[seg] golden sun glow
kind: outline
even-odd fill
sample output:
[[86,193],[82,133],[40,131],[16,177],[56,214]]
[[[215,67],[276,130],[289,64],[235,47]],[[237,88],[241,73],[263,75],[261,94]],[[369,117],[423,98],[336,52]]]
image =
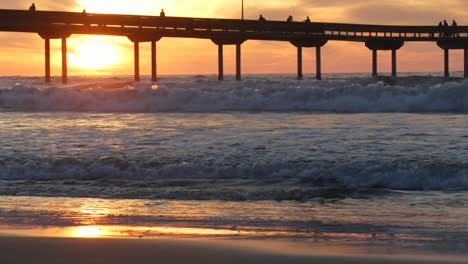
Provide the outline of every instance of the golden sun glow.
[[96,226],[82,226],[84,227],[80,227],[76,228],[75,233],[71,236],[76,237],[81,237],[88,238],[97,237],[104,234],[102,233],[104,233],[100,227]]
[[98,69],[117,63],[119,60],[119,56],[115,45],[105,41],[91,38],[87,38],[80,41],[73,45],[71,52],[69,54],[69,59],[71,64],[80,68],[89,69]]

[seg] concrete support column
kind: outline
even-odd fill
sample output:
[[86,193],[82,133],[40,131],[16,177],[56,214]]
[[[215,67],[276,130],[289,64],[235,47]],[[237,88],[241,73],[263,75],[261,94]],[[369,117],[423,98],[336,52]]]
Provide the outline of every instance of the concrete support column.
[[51,39],[47,38],[45,40],[44,38],[45,44],[45,81],[46,83],[50,83],[51,82],[51,78],[50,59],[50,40]]
[[468,78],[468,48],[465,48],[464,51],[464,78]]
[[62,83],[65,84],[68,82],[67,69],[67,38],[64,37],[60,40],[62,40]]
[[449,49],[444,49],[444,77],[448,77],[450,76],[449,67]]
[[157,82],[157,56],[156,41],[151,41],[151,68],[152,78],[152,82]]
[[302,80],[303,78],[303,73],[302,56],[302,47],[297,47],[297,76],[298,80]]
[[241,44],[236,44],[236,80],[241,80]]
[[222,44],[218,44],[218,80],[220,81],[224,80],[224,74],[223,57],[223,46]]
[[377,51],[378,50],[374,49],[372,51],[372,76],[377,76]]
[[140,80],[139,60],[139,42],[134,42],[134,80],[137,82],[141,81]]
[[321,70],[321,48],[322,47],[318,46],[316,48],[316,78],[317,80],[321,80],[322,79]]
[[392,49],[392,76],[395,77],[397,76],[397,60],[396,49]]

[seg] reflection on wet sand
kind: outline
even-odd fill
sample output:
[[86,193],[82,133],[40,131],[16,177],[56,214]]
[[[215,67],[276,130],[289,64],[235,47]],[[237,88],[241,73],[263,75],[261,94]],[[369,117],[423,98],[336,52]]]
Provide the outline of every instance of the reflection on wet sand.
[[[44,227],[24,226],[20,227],[14,226],[0,226],[0,235],[7,236],[45,237],[83,238],[152,238],[164,236],[164,237],[183,236],[187,237],[214,236],[228,236],[237,235],[241,232],[235,230],[197,228],[163,227],[122,226],[78,226],[56,227]],[[252,234],[254,232],[244,232],[244,235]]]

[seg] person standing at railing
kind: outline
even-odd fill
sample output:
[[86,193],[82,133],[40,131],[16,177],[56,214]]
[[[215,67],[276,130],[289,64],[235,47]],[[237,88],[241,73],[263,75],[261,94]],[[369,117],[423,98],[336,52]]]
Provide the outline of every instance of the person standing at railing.
[[458,24],[457,23],[454,19],[453,21],[452,24],[452,28],[453,32],[452,30],[454,36],[457,37],[459,36],[458,28]]
[[444,36],[448,37],[449,36],[451,35],[449,31],[449,26],[447,21],[445,19],[443,22],[444,32]]
[[287,19],[287,22],[293,22],[293,18],[290,14]]
[[161,8],[160,17],[165,17],[165,13],[163,8],[162,10]]
[[86,26],[90,26],[90,24],[88,22],[86,9],[83,9],[82,14],[83,17],[86,17],[84,18],[85,22],[83,25]]
[[439,37],[442,37],[444,34],[444,27],[442,21],[440,21],[438,25],[439,31]]
[[263,14],[260,14],[259,21],[260,22],[264,22],[267,20],[261,15]]
[[29,7],[29,12],[35,12],[36,10],[36,8],[35,3],[31,3],[33,4]]

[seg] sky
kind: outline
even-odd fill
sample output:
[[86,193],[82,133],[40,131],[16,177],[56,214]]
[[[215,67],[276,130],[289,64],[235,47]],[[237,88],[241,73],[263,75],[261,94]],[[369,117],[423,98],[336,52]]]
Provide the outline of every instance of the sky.
[[[436,25],[441,19],[456,20],[459,25],[468,25],[468,4],[466,0],[311,0],[244,0],[245,19],[257,19],[260,13],[269,20],[285,20],[290,14],[297,20],[302,20],[309,15],[312,21],[325,22],[400,25]],[[158,15],[163,7],[167,16],[179,16],[221,18],[241,18],[241,0],[40,0],[35,0],[38,10],[81,12],[85,8],[88,13],[106,13],[148,15]],[[129,75],[133,74],[133,44],[125,37],[73,35],[68,40],[69,75]],[[158,74],[217,74],[217,47],[209,40],[163,38],[158,44]],[[0,32],[0,76],[23,75],[44,75],[44,42],[37,34]],[[288,42],[256,41],[249,40],[242,45],[242,73],[247,74],[272,73],[296,73],[296,49]],[[327,73],[371,72],[371,52],[361,43],[330,41],[322,48],[322,72]],[[443,70],[443,51],[434,43],[406,43],[404,47],[398,51],[398,72],[437,72]],[[61,69],[60,40],[51,40],[52,75],[60,75]],[[141,43],[140,48],[141,74],[150,75],[150,43]],[[235,73],[235,46],[226,46],[224,54],[225,74]],[[0,9],[27,9],[33,2],[22,0],[0,0]],[[305,73],[313,73],[315,69],[315,49],[305,49],[303,53]],[[451,70],[458,71],[463,70],[463,51],[451,51],[450,64]],[[387,72],[391,70],[391,52],[379,52],[379,72]]]

